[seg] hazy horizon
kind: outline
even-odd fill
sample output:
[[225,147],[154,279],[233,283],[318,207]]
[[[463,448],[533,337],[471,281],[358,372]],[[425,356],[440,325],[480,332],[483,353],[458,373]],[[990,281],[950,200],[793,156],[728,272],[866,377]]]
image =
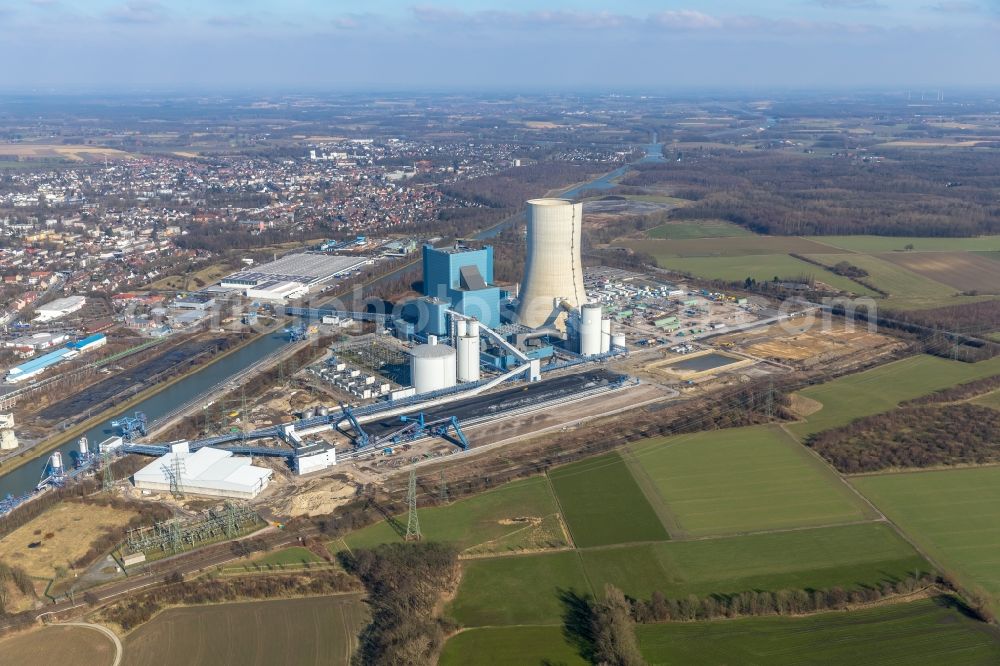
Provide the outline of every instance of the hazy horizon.
[[753,6],[726,0],[659,3],[645,0],[548,2],[477,0],[448,4],[399,4],[383,0],[324,3],[317,0],[294,0],[284,3],[226,0],[158,2],[154,0],[0,0],[0,57],[14,65],[0,74],[0,91],[93,91],[386,90],[708,90],[717,87],[799,89],[924,87],[969,88],[996,87],[1000,58],[1000,0],[931,0],[915,3],[892,0],[807,0],[759,2]]

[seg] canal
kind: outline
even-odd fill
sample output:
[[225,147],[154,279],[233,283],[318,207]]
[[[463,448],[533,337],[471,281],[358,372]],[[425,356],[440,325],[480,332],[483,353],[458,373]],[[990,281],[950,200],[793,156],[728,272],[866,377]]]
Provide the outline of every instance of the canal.
[[[287,338],[279,334],[267,334],[242,348],[207,365],[125,411],[111,413],[108,419],[85,433],[92,451],[96,451],[97,444],[115,434],[110,427],[110,420],[137,411],[145,412],[150,422],[169,413],[198,395],[211,389],[256,362],[287,344]],[[75,460],[78,451],[77,438],[62,442],[58,448],[41,453],[27,463],[10,472],[0,476],[0,497],[5,497],[9,494],[18,496],[33,489],[38,482],[48,459],[54,450],[60,451],[68,468]]]

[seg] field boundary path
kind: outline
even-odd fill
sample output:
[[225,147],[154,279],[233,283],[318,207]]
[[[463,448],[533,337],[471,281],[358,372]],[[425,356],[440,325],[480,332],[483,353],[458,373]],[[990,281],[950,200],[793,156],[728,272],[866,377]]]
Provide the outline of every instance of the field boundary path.
[[672,540],[685,540],[690,536],[679,524],[651,478],[628,444],[617,450],[625,463],[636,483]]
[[115,657],[112,666],[120,666],[123,656],[123,646],[118,636],[108,628],[101,625],[83,622],[63,622],[59,626],[75,626],[89,628],[98,631],[106,636],[113,642],[115,649]]
[[[878,506],[859,489],[852,484],[847,476],[838,472],[831,464],[830,469],[834,472],[839,480],[878,515],[876,522],[882,522],[888,525],[923,558],[933,567],[943,573],[948,571],[923,545],[913,538],[894,521],[887,516]],[[790,430],[786,428],[786,424],[781,424],[781,428],[817,459],[824,464],[829,465],[814,449],[805,445],[803,441]]]

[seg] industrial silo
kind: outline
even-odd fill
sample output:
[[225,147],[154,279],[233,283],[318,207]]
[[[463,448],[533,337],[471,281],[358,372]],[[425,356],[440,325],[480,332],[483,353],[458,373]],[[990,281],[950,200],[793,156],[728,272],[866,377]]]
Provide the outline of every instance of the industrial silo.
[[474,320],[468,322],[460,320],[457,326],[457,380],[463,382],[473,382],[480,380],[480,345],[479,322]]
[[524,276],[519,293],[518,320],[521,324],[534,328],[553,322],[558,314],[554,304],[564,300],[573,308],[580,308],[586,301],[581,254],[581,238],[583,205],[562,199],[545,198],[528,201],[527,226],[527,250]]
[[599,354],[601,350],[602,326],[602,308],[601,304],[584,304],[580,309],[580,323],[579,328],[580,350],[581,355],[588,356]]
[[411,382],[417,394],[425,393],[455,386],[456,382],[456,350],[448,345],[436,344],[427,344],[414,347],[411,351],[410,365],[411,377]]
[[610,351],[611,343],[611,323],[610,319],[605,318],[601,320],[600,353],[607,353]]

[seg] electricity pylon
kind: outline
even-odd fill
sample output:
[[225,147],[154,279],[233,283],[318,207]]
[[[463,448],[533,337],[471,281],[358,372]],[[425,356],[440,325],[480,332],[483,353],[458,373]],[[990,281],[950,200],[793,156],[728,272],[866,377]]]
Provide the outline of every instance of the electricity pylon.
[[410,472],[407,497],[408,509],[408,519],[407,528],[405,536],[405,541],[419,541],[422,537],[417,513],[416,498],[416,479],[415,468],[411,468]]

